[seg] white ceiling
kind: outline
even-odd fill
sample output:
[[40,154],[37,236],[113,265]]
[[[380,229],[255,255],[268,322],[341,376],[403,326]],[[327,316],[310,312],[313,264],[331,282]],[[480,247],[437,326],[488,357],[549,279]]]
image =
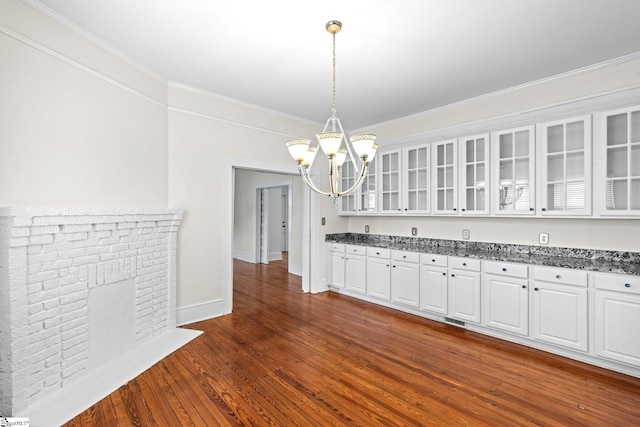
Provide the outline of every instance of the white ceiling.
[[337,112],[345,128],[356,129],[606,61],[640,51],[640,0],[264,0],[24,0],[48,10],[61,20],[88,33],[134,63],[162,78],[324,124],[331,111],[331,36],[325,29],[325,23],[336,18],[344,24],[337,36]]

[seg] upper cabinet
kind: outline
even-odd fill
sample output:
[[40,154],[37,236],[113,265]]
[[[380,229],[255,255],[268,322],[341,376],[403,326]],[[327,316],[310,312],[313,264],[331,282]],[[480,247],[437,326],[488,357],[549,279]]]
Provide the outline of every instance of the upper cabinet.
[[[356,178],[356,173],[354,164],[348,158],[339,169],[340,177],[340,191],[344,191],[350,188],[355,184]],[[356,200],[357,202],[356,192],[355,192],[348,195],[339,197],[339,210],[341,214],[353,214],[357,213]]]
[[490,171],[489,154],[490,140],[488,134],[459,138],[459,161],[460,169],[459,178],[459,210],[462,215],[488,215],[490,212],[490,201],[489,197],[490,179]]
[[541,215],[575,216],[591,214],[591,116],[584,116],[566,120],[551,122],[538,125],[539,170],[538,189],[539,187],[538,208]]
[[379,212],[386,214],[402,214],[401,187],[401,150],[394,150],[381,153],[379,153],[380,195],[380,201]]
[[504,214],[511,215],[535,215],[535,149],[534,126],[526,126],[492,133],[492,196],[493,212],[498,215]]
[[457,189],[457,171],[458,167],[457,148],[458,143],[457,140],[452,140],[433,143],[433,154],[434,208],[434,214],[456,214],[458,210]]
[[640,105],[632,108],[628,108],[604,113],[599,116],[599,128],[597,166],[597,200],[600,215],[607,216],[636,216],[640,214]]
[[430,169],[430,144],[422,145],[403,149],[403,166],[404,192],[404,202],[403,212],[409,214],[424,214],[430,212],[430,198],[431,192]]
[[[346,196],[342,196],[339,200],[339,213],[343,215],[368,214],[375,214],[378,210],[377,196],[378,176],[376,171],[378,158],[376,156],[370,164],[366,175],[361,186],[354,192]],[[340,168],[340,189],[343,190],[350,188],[356,181],[358,174],[353,163],[347,159]]]

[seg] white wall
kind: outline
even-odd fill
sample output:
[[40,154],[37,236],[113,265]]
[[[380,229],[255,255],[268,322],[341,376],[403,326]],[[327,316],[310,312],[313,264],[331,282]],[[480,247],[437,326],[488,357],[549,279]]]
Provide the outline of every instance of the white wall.
[[[429,134],[437,135],[440,131],[448,137],[462,137],[467,135],[466,130],[491,119],[513,116],[513,120],[520,120],[521,113],[526,113],[548,105],[561,105],[571,100],[582,99],[598,94],[605,94],[640,87],[640,59],[629,59],[603,68],[595,67],[576,73],[477,98],[385,123],[363,130],[376,133],[382,150],[386,141],[400,141],[410,139],[412,135]],[[408,218],[378,217],[349,217],[348,228],[350,232],[364,232],[365,225],[370,225],[370,233],[409,236],[411,227],[418,227],[418,236],[446,239],[461,239],[462,229],[470,229],[471,240],[478,241],[535,245],[541,232],[550,233],[549,246],[570,247],[581,247],[608,250],[640,251],[640,241],[637,236],[640,229],[640,219],[596,219],[504,218],[458,218],[429,216]],[[456,136],[456,127],[464,127],[465,131]]]
[[0,126],[0,206],[48,206],[163,207],[168,204],[166,84],[110,54],[18,0],[3,0],[0,5]]

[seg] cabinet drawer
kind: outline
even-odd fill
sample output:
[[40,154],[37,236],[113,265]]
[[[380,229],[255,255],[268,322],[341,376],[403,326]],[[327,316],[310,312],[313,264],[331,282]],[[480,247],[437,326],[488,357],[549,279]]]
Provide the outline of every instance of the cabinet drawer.
[[459,269],[471,271],[480,271],[480,260],[476,259],[456,257],[449,257],[448,261],[449,263],[449,267]]
[[486,273],[500,275],[522,278],[528,278],[528,266],[523,264],[518,264],[506,262],[492,261],[484,261],[484,270]]
[[366,252],[367,248],[363,246],[350,245],[346,245],[345,249],[345,253],[347,254],[360,255],[366,255]]
[[330,243],[329,246],[329,250],[333,252],[344,252],[345,250],[345,244],[335,243]]
[[636,276],[630,276],[611,274],[595,274],[595,285],[596,289],[622,292],[632,294],[640,295],[640,277]]
[[420,254],[417,252],[411,252],[394,250],[393,252],[392,250],[392,259],[398,261],[403,261],[415,263],[419,263],[420,258]]
[[578,270],[567,269],[547,267],[534,267],[533,272],[534,278],[537,280],[545,281],[553,283],[559,283],[584,287],[588,286],[588,276],[587,272]]
[[448,258],[446,255],[426,254],[421,254],[420,256],[422,264],[438,266],[446,267],[448,264]]
[[367,256],[372,257],[379,258],[390,259],[391,255],[391,250],[387,249],[379,248],[368,247],[367,250]]

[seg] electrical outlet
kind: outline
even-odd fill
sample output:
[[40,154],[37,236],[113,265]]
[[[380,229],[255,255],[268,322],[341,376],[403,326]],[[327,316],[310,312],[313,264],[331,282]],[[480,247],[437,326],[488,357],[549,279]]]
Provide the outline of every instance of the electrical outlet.
[[470,238],[470,231],[467,229],[463,229],[462,232],[462,239],[465,240],[469,240]]
[[547,233],[540,233],[539,238],[539,243],[542,245],[547,245],[549,242],[549,234]]
[[365,225],[365,233],[369,233],[370,230],[369,225]]
[[417,227],[412,227],[411,230],[411,235],[413,236],[417,236]]
[[326,219],[327,218],[323,217],[321,219],[321,225],[324,225],[322,226],[326,225]]

